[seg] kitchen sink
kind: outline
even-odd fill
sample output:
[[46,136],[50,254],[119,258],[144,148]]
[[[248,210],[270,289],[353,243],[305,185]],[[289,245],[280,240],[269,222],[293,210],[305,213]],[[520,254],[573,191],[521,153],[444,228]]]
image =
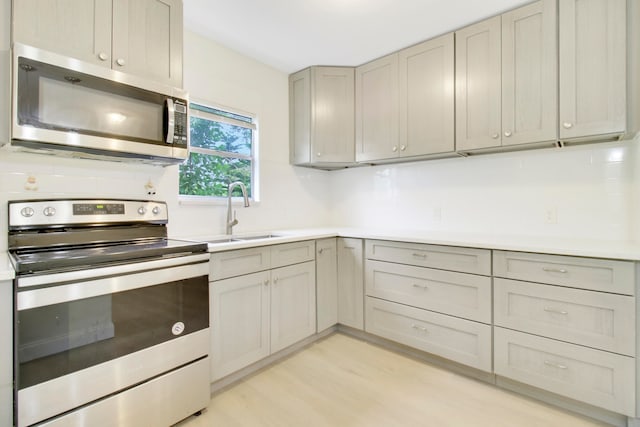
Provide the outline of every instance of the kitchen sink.
[[226,237],[215,239],[205,241],[210,244],[221,244],[226,243],[248,241],[253,240],[266,239],[278,237],[282,237],[277,235],[271,234],[266,234],[262,235],[256,235],[240,236]]

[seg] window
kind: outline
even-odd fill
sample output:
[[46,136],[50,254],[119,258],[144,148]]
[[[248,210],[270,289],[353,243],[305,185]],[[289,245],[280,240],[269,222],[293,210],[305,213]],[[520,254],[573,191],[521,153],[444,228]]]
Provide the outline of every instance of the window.
[[256,200],[255,176],[255,139],[256,127],[255,120],[251,117],[192,103],[190,107],[190,154],[188,160],[180,166],[179,181],[179,194],[185,198],[206,199],[221,197],[227,197],[228,185],[233,182],[239,181],[245,184],[249,196]]

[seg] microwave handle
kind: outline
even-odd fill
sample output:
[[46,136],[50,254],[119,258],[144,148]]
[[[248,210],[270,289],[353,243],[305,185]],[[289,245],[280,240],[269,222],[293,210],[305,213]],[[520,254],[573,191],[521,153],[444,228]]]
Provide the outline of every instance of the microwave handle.
[[168,145],[173,143],[175,124],[175,106],[172,98],[167,98],[165,101],[165,105],[167,121],[165,141]]

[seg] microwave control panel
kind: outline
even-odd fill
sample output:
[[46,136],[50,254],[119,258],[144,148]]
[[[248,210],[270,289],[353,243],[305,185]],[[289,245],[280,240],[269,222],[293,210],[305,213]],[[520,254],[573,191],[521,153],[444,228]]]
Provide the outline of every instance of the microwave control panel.
[[175,106],[174,125],[174,136],[173,140],[175,145],[187,146],[188,132],[188,116],[187,105],[185,101],[178,99],[173,100]]

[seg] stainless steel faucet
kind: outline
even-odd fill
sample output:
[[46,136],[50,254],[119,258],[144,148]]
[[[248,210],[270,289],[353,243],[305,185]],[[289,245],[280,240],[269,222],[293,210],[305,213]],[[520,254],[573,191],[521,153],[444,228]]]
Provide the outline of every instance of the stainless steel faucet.
[[249,200],[246,189],[245,185],[241,181],[237,181],[229,184],[228,189],[228,202],[227,211],[226,234],[231,236],[233,227],[238,224],[235,209],[233,212],[233,220],[232,217],[232,193],[235,187],[240,187],[244,200],[244,207],[249,207]]

